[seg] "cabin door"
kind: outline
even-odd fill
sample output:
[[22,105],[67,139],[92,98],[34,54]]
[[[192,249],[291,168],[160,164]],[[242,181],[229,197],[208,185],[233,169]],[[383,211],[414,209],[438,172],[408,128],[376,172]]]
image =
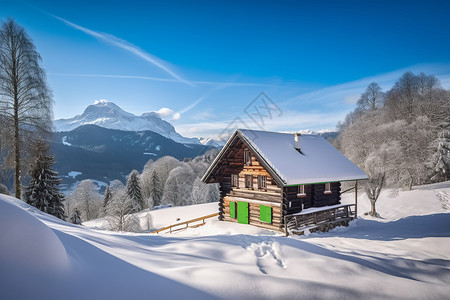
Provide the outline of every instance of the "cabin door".
[[245,224],[249,224],[249,203],[245,202],[239,202],[241,201],[237,202],[237,215],[238,223]]

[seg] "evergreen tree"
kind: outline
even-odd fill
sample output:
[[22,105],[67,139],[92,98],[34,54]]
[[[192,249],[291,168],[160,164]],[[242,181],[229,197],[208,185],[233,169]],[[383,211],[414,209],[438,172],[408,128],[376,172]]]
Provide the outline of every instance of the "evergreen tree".
[[108,203],[110,200],[112,196],[109,186],[106,186],[104,194],[103,208],[106,208]]
[[80,225],[82,222],[80,217],[80,213],[77,208],[73,211],[73,213],[70,219],[70,222],[74,224]]
[[9,195],[9,193],[8,189],[5,185],[0,183],[0,194],[2,194]]
[[161,186],[159,178],[156,172],[152,172],[151,178],[150,191],[150,197],[153,201],[153,206],[158,206],[161,204],[161,200],[163,195],[163,191],[161,190]]
[[138,171],[134,170],[130,173],[130,174],[128,178],[126,187],[127,189],[127,195],[131,200],[133,204],[134,208],[133,207],[133,212],[137,212],[143,209],[144,207],[144,203],[142,195],[141,190],[139,175]]
[[54,156],[49,154],[49,145],[41,141],[38,141],[35,146],[36,152],[34,160],[30,168],[29,174],[31,178],[30,181],[29,186],[25,188],[24,199],[27,203],[37,208],[42,211],[53,215],[61,219],[65,219],[64,204],[63,205],[64,195],[59,190],[58,186],[61,182],[61,178],[58,177],[58,173],[52,169],[54,162]]
[[431,180],[436,181],[445,181],[450,179],[450,131],[446,130],[442,130],[439,134],[438,138],[433,142],[433,146],[436,150],[430,159],[429,166],[432,172]]

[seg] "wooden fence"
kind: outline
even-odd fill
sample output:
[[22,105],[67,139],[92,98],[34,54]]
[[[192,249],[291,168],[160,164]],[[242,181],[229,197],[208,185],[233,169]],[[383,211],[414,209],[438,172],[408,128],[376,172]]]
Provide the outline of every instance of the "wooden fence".
[[[205,224],[205,219],[211,218],[219,215],[219,213],[216,213],[193,219],[183,222],[171,225],[152,232],[150,233],[157,233],[157,234],[163,231],[169,230],[169,233],[189,228],[189,227],[193,228],[201,226]],[[189,224],[193,223],[201,221],[203,222],[198,224],[197,224],[189,226]],[[180,228],[178,228],[180,226],[184,226]]]

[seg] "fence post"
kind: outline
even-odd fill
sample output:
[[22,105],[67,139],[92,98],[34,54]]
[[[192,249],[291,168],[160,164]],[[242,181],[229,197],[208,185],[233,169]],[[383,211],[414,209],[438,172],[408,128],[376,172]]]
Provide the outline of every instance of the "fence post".
[[357,219],[357,214],[358,198],[357,194],[358,186],[358,182],[356,179],[355,186],[355,219]]
[[284,220],[285,234],[286,238],[289,234],[288,233],[287,222],[287,218],[288,217],[284,216]]

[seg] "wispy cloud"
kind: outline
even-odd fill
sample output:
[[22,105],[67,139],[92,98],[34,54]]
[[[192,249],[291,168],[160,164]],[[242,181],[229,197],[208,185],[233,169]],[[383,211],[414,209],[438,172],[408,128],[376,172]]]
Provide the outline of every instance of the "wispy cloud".
[[229,83],[222,83],[208,90],[204,95],[200,97],[190,104],[179,111],[173,115],[172,120],[176,120],[180,119],[181,115],[189,111],[195,107],[214,93],[225,88],[229,87]]
[[187,84],[191,86],[195,86],[193,83],[183,78],[168,67],[166,63],[161,59],[141,49],[137,46],[129,42],[107,33],[102,33],[95,31],[74,23],[63,18],[52,14],[43,10],[38,8],[40,10],[58,20],[62,22],[68,26],[72,28],[80,31],[101,41],[119,48],[124,50],[152,64],[165,72],[178,81]]
[[[282,117],[278,118],[274,118],[267,121],[263,129],[268,131],[291,132],[295,132],[308,129],[317,131],[326,129],[335,130],[336,124],[344,118],[347,113],[346,111],[337,112],[333,111],[322,113],[303,113],[296,111],[288,111],[283,113]],[[194,137],[211,137],[216,139],[223,138],[222,133],[236,119],[230,119],[232,120],[195,122],[184,124],[180,124],[176,127],[178,132],[185,136]],[[236,124],[239,127],[260,130],[262,129],[249,118],[243,115],[239,117],[242,123]]]
[[[335,129],[338,122],[343,120],[348,112],[355,108],[355,104],[361,94],[371,82],[378,82],[383,88],[386,91],[391,88],[403,73],[409,71],[416,73],[423,72],[427,74],[434,74],[441,82],[444,88],[450,87],[450,66],[442,64],[428,64],[426,65],[417,65],[387,73],[377,75],[346,83],[319,89],[282,100],[277,102],[283,111],[282,117],[278,118],[268,119],[265,123],[264,129],[274,131],[293,131],[305,129],[311,129],[317,131],[325,129]],[[180,133],[189,136],[218,137],[220,133],[232,123],[234,119],[219,121],[204,121],[178,124],[177,129]],[[238,115],[243,125],[253,129],[259,129],[257,125],[243,113]]]
[[[128,79],[132,79],[147,80],[165,82],[171,82],[178,83],[179,80],[172,78],[166,78],[146,76],[136,75],[129,75],[107,74],[96,74],[74,73],[57,73],[51,72],[47,74],[51,76],[72,77],[92,77],[107,78]],[[229,87],[275,87],[279,85],[268,84],[266,83],[244,82],[236,82],[232,81],[226,82],[213,81],[197,80],[190,80],[191,83],[197,85],[209,85]]]
[[201,102],[207,98],[206,96],[203,96],[199,98],[192,103],[181,110],[180,109],[179,113],[182,114],[192,109],[196,106]]
[[346,105],[351,104],[353,105],[366,88],[371,82],[377,82],[385,91],[391,88],[404,72],[410,71],[417,73],[424,72],[428,74],[433,74],[441,80],[443,87],[446,87],[450,85],[450,66],[443,64],[425,64],[421,65],[417,65],[374,76],[363,78],[362,79],[328,87],[301,94],[290,98],[282,102],[281,105],[305,104],[330,105]]

